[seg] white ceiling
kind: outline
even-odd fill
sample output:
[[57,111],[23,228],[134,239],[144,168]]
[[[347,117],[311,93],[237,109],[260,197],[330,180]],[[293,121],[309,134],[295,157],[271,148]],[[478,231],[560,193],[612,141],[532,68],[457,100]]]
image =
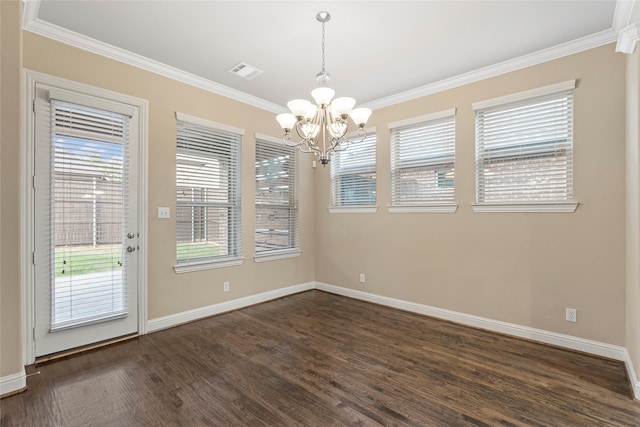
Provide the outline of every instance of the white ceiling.
[[[359,103],[375,107],[402,96],[408,98],[430,87],[465,76],[512,69],[615,41],[621,22],[620,11],[626,0],[516,1],[150,1],[68,1],[44,0],[27,2],[25,29],[49,28],[48,33],[72,40],[86,48],[108,51],[112,57],[135,57],[139,61],[168,65],[173,74],[183,71],[200,81],[211,81],[215,87],[272,104],[277,110],[292,98],[310,98],[309,92],[316,87],[315,76],[321,68],[321,25],[314,17],[321,10],[329,11],[333,17],[326,25],[326,68],[332,77],[331,86],[338,96],[353,96]],[[265,72],[249,82],[228,72],[240,62],[245,62]]]

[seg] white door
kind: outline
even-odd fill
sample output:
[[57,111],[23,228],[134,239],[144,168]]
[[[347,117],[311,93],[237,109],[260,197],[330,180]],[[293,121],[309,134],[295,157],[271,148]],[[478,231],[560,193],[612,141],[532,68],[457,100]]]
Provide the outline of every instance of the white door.
[[134,333],[138,330],[137,301],[138,230],[137,219],[137,173],[129,165],[135,165],[138,153],[137,128],[139,122],[136,109],[128,105],[44,85],[37,84],[34,106],[35,121],[34,163],[34,197],[35,357],[42,356]]

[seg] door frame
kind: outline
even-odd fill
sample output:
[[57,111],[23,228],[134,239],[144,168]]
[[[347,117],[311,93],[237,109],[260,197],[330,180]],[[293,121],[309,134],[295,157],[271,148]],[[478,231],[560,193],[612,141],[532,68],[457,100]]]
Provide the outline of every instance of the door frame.
[[21,126],[23,131],[21,149],[21,216],[23,220],[20,227],[21,247],[17,249],[21,252],[22,326],[22,357],[24,366],[35,363],[34,329],[35,325],[35,306],[34,241],[34,174],[34,147],[35,141],[34,129],[35,125],[33,101],[35,96],[35,84],[39,83],[130,105],[137,109],[139,116],[139,128],[138,132],[139,150],[138,163],[131,166],[138,172],[138,211],[137,220],[140,236],[138,240],[139,249],[137,253],[138,261],[137,279],[138,307],[138,335],[146,334],[148,317],[148,251],[148,200],[148,101],[143,99],[37,72],[24,68],[22,83],[23,88]]

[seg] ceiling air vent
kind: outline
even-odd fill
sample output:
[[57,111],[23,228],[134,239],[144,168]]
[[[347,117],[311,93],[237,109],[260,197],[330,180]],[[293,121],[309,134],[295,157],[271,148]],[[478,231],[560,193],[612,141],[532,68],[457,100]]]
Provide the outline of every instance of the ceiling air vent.
[[232,73],[245,79],[250,80],[263,73],[263,71],[257,68],[242,62],[228,71]]

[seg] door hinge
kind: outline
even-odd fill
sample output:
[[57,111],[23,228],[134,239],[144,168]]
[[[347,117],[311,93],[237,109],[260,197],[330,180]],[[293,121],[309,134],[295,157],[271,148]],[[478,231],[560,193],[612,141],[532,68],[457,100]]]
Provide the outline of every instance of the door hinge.
[[34,174],[32,177],[32,185],[33,189],[36,189],[36,177]]
[[35,251],[33,251],[32,254],[32,264],[36,265],[35,264]]
[[35,343],[36,340],[36,331],[35,327],[33,328],[32,329],[32,338]]
[[36,111],[36,101],[34,98],[32,101],[32,108],[34,114]]

